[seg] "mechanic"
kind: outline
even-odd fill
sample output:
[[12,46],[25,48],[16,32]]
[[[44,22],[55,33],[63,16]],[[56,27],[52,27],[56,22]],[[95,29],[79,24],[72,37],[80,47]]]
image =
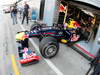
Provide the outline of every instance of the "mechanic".
[[[93,64],[94,69],[91,75],[100,75],[100,47],[96,57],[94,59],[91,63],[92,66]],[[98,43],[100,46],[100,39],[99,37]]]
[[29,15],[28,17],[29,12],[29,8],[30,8],[28,4],[25,2],[24,5],[24,9],[23,14],[22,25],[26,16],[27,25],[29,21],[28,22],[29,18],[28,20]]
[[94,69],[91,75],[99,75],[100,73],[100,48],[99,51],[95,59],[93,60],[91,64],[94,66]]

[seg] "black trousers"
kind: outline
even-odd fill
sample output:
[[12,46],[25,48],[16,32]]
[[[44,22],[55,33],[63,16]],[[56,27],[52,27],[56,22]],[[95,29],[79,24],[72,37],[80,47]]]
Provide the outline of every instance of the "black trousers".
[[96,68],[95,66],[94,72],[90,75],[100,75],[100,62],[99,64],[97,64]]
[[26,21],[28,25],[28,14],[23,14],[22,25],[26,17]]

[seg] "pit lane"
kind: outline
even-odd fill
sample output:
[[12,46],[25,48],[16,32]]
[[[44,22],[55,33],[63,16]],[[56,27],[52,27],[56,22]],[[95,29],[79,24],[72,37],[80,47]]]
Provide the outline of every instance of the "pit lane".
[[[15,41],[15,37],[16,33],[16,32],[21,31],[22,31],[22,28],[19,26],[21,26],[26,29],[29,29],[31,25],[25,25],[27,24],[21,25],[19,20],[19,23],[16,25],[12,25],[12,20],[11,22],[10,14],[5,15],[7,16],[4,15],[6,19],[5,22],[5,24],[9,25],[9,32],[7,33],[11,33],[8,35],[11,37],[9,42],[11,44],[10,46],[11,48],[12,46],[12,50],[10,49],[8,49],[12,51],[9,51],[14,54],[17,66],[21,75],[42,75],[40,74],[45,75],[61,75],[59,74],[57,74],[55,70],[54,70],[50,67],[50,63],[49,65],[45,60],[47,60],[53,63],[53,64],[61,73],[61,74],[66,75],[84,75],[88,69],[89,67],[88,63],[90,63],[87,60],[75,51],[67,46],[63,44],[60,44],[60,48],[59,52],[54,58],[50,59],[46,59],[42,57],[40,61],[39,62],[39,63],[23,67],[23,65],[22,67],[18,61],[20,59],[18,58],[17,45]],[[31,40],[35,42],[35,46],[33,46],[33,45],[30,41],[29,43],[30,47],[34,50],[36,50],[37,53],[41,56],[36,49],[36,45],[38,48],[39,44],[39,40],[36,38],[31,38],[33,39]],[[14,41],[12,44],[10,42],[10,41]],[[9,55],[11,55],[10,53]]]

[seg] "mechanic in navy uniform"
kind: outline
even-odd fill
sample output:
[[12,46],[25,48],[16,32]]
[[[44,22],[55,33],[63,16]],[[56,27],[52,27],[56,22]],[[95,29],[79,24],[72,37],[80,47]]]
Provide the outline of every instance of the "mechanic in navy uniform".
[[29,6],[25,1],[24,8],[23,14],[22,25],[26,16],[27,25],[29,21],[28,22],[29,18],[28,20],[29,8]]

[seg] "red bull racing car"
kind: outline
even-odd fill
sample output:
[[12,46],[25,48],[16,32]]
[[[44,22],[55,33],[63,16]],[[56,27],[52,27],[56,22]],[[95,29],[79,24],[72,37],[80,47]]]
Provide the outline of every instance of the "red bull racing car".
[[[32,25],[32,26],[30,30],[31,31],[23,31],[24,35],[20,38],[22,39],[26,40],[24,39],[28,38],[26,39],[35,37],[39,38],[40,44],[39,45],[39,49],[42,56],[46,58],[52,58],[53,57],[58,53],[59,49],[59,42],[66,43],[66,44],[70,44],[75,42],[79,40],[80,37],[79,34],[78,34],[76,29],[66,29],[66,30],[62,27],[60,26],[62,25],[58,26],[52,26],[48,27],[50,26],[45,26],[45,24],[36,24]],[[25,43],[27,43],[26,41]]]

